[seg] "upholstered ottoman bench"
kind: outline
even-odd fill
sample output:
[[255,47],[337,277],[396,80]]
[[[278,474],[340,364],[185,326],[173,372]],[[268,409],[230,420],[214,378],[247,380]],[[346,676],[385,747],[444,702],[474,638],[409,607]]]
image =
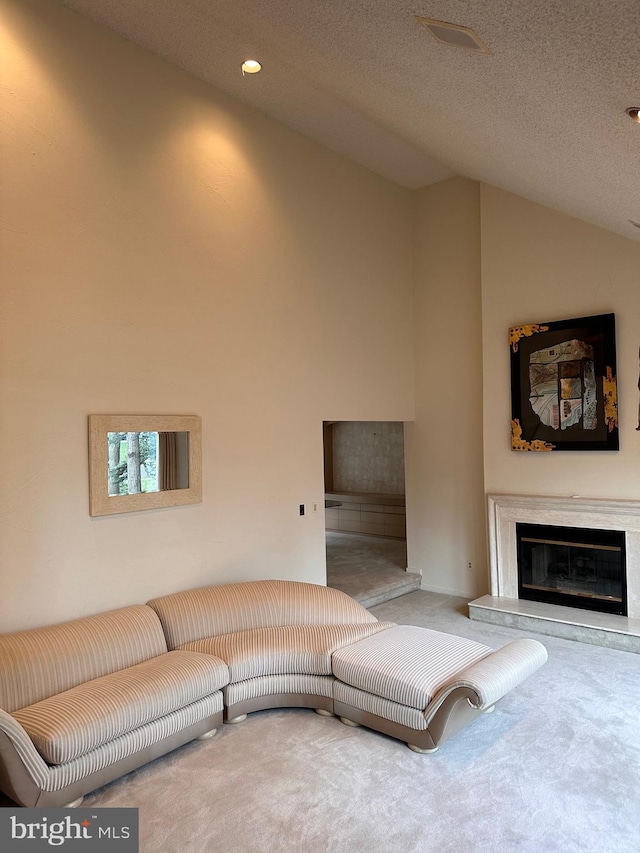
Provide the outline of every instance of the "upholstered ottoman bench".
[[334,711],[346,725],[363,725],[404,741],[416,752],[434,752],[442,742],[485,712],[492,710],[496,702],[540,667],[548,657],[543,644],[531,639],[519,639],[496,651],[471,640],[414,626],[397,626],[338,649],[331,656],[334,677]]

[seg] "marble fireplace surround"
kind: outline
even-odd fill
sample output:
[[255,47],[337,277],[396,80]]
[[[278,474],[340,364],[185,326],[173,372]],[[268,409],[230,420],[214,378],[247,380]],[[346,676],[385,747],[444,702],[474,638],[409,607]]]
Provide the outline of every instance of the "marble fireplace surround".
[[[488,499],[488,518],[491,594],[468,604],[470,618],[539,632],[604,646],[640,652],[640,501],[597,498],[502,494],[489,494]],[[569,607],[525,601],[518,598],[516,522],[582,528],[625,531],[628,616],[596,613]]]

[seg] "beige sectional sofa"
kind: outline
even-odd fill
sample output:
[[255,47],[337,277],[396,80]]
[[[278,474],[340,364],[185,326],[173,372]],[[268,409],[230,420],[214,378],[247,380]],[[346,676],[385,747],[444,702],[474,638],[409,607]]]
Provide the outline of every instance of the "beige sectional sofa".
[[415,751],[428,752],[484,711],[544,663],[547,651],[536,640],[517,640],[497,651],[469,640],[421,628],[382,623],[344,593],[312,584],[270,580],[215,586],[181,592],[103,614],[45,628],[0,635],[0,790],[24,807],[76,805],[86,793],[195,738],[209,738],[221,722],[241,722],[249,712],[283,706],[311,707],[326,715],[338,714],[346,724],[367,726],[406,741]]
[[158,613],[170,649],[206,653],[222,659],[229,667],[229,683],[224,689],[225,718],[226,722],[240,722],[248,712],[269,708],[290,706],[307,707],[333,712],[333,692],[332,655],[337,649],[390,628],[392,623],[382,623],[354,600],[337,590],[312,584],[271,580],[265,580],[195,589],[152,600],[148,604]]

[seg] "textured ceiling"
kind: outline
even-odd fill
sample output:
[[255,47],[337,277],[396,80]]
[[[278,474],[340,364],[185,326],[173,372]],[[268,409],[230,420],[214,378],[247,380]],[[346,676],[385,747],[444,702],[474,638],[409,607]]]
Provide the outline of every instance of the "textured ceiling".
[[[640,230],[629,223],[629,218],[640,222],[640,127],[625,115],[625,107],[640,106],[640,0],[341,0],[66,0],[63,4],[100,22],[230,94],[403,186],[415,188],[458,174],[489,183],[640,241]],[[415,20],[416,14],[472,27],[494,53],[490,56],[439,44]],[[261,74],[242,77],[239,64],[249,56],[263,63]]]

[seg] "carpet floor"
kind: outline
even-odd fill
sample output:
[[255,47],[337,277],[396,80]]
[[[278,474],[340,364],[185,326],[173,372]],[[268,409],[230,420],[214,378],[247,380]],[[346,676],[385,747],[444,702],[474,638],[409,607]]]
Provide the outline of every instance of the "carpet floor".
[[345,592],[367,608],[406,594],[420,588],[421,578],[419,574],[407,572],[407,546],[404,540],[333,531],[326,531],[327,585]]
[[[631,853],[640,849],[640,655],[543,636],[550,657],[547,664],[499,703],[494,713],[480,718],[430,755],[416,755],[402,743],[366,729],[345,727],[335,718],[323,718],[308,710],[294,709],[257,712],[239,726],[223,726],[212,741],[191,743],[86,797],[87,807],[139,807],[142,853],[375,853],[428,853],[432,851],[557,853]],[[467,620],[465,600],[417,591],[371,609],[378,618],[451,632],[497,647],[528,633]]]

